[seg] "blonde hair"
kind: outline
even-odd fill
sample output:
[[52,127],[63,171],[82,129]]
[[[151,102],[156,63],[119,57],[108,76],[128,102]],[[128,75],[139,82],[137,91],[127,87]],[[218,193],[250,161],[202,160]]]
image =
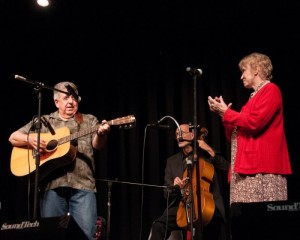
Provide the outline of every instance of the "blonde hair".
[[259,76],[263,79],[270,80],[273,78],[272,74],[273,68],[272,63],[269,57],[266,55],[259,53],[254,52],[254,53],[248,55],[241,59],[238,66],[241,71],[244,68],[249,64],[252,69],[254,69],[258,68],[259,72]]

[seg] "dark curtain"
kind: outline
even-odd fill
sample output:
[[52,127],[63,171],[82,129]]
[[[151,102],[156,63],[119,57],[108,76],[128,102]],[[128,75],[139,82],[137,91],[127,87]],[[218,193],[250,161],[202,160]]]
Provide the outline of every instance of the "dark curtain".
[[[297,104],[299,55],[299,4],[287,2],[255,1],[232,2],[170,1],[107,2],[99,1],[54,1],[49,10],[37,8],[32,1],[1,1],[0,3],[0,72],[2,121],[0,174],[1,184],[0,213],[1,219],[12,219],[27,218],[33,211],[33,188],[29,188],[18,178],[10,173],[10,156],[12,148],[8,141],[9,134],[29,121],[38,112],[38,99],[33,85],[14,79],[17,74],[50,86],[60,81],[73,81],[78,87],[82,101],[79,106],[81,112],[94,114],[101,119],[111,120],[133,114],[137,120],[134,128],[124,129],[113,125],[105,149],[95,154],[96,160],[97,194],[99,216],[106,218],[111,212],[110,239],[147,239],[152,221],[161,214],[166,205],[162,192],[162,188],[166,158],[178,150],[174,136],[176,125],[169,117],[161,123],[170,125],[169,131],[147,127],[166,116],[172,116],[178,123],[193,122],[196,116],[197,124],[208,129],[207,141],[230,160],[230,144],[226,141],[220,118],[208,110],[206,97],[222,95],[227,103],[233,102],[232,108],[239,110],[249,97],[250,91],[243,88],[237,62],[245,55],[255,51],[269,55],[274,65],[274,81],[281,88],[284,104],[286,133],[294,175],[289,177],[289,199],[299,199],[299,146],[297,125],[299,121]],[[42,113],[48,113],[55,110],[51,91],[44,89],[42,93]],[[186,67],[201,68],[204,74],[195,81],[186,71]],[[221,175],[222,189],[227,207],[229,188],[226,175]]]

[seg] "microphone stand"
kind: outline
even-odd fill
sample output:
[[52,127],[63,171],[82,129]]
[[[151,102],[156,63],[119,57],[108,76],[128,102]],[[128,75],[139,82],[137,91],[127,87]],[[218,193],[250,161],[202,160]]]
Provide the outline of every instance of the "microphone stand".
[[108,200],[107,205],[108,209],[107,216],[107,224],[106,239],[109,240],[110,236],[110,225],[111,219],[110,221],[111,217],[111,193],[112,181],[108,181]]
[[116,180],[98,179],[95,180],[103,182],[108,182],[108,202],[107,207],[108,205],[107,220],[106,238],[106,240],[109,240],[110,236],[110,232],[111,212],[111,189],[112,183],[117,183],[130,185],[134,185],[143,187],[145,186],[149,187],[164,188],[169,188],[166,186],[154,185],[150,184],[140,183],[129,182]]
[[[193,154],[192,161],[191,159],[187,159],[187,170],[189,182],[188,181],[189,186],[190,200],[187,205],[186,213],[187,217],[187,224],[190,219],[190,222],[191,240],[195,239],[194,238],[194,229],[193,225],[194,217],[194,210],[193,185],[192,187],[193,181],[192,170],[195,163],[198,167],[198,160],[197,151],[198,147],[197,136],[197,78],[198,74],[193,76],[194,84],[194,109],[193,124],[192,128],[194,129]],[[199,226],[200,228],[199,239],[202,239],[202,217],[201,202],[200,184],[199,177],[195,175],[197,183],[196,186],[199,186],[199,189],[197,193],[200,195],[197,199],[198,207]],[[181,128],[176,120],[176,119],[171,116],[165,116],[158,121],[157,124],[160,124],[164,119],[168,118],[174,121],[179,131],[179,136],[178,140],[183,141]],[[190,207],[190,217],[188,217],[188,211]],[[196,172],[197,174],[198,172],[198,168]],[[200,208],[200,213],[199,211]]]
[[39,174],[40,154],[40,142],[41,122],[41,115],[42,95],[42,89],[43,89],[39,83],[34,90],[38,93],[38,104],[37,129],[37,148],[35,156],[35,165],[36,165],[34,189],[34,202],[33,215],[33,219],[35,219],[37,218],[37,214],[38,196],[38,184]]
[[[195,174],[196,172],[196,179],[197,183],[196,186],[198,186],[196,194],[198,194],[197,200],[198,208],[198,216],[199,220],[198,221],[199,231],[195,231],[195,235],[196,239],[201,240],[203,239],[203,231],[202,214],[201,193],[200,177],[200,173],[199,169],[200,165],[198,161],[198,156],[197,151],[198,147],[198,143],[197,138],[198,140],[197,131],[197,77],[201,75],[194,75],[193,78],[193,88],[194,106],[193,127],[194,131],[193,150],[193,163],[192,165],[196,164],[197,170],[196,168]],[[192,217],[191,220],[191,229],[190,227],[191,233],[191,240],[193,240],[194,235],[193,222],[193,215],[194,209],[192,209],[191,212]],[[192,176],[189,176],[191,180],[190,179],[190,183],[191,185]],[[194,208],[194,200],[192,203],[192,208]],[[193,192],[191,192],[191,196],[193,196]]]
[[15,75],[15,79],[23,81],[34,85],[35,87],[34,89],[38,96],[38,104],[37,125],[37,147],[36,151],[32,151],[34,152],[35,162],[36,167],[35,168],[35,175],[34,192],[34,196],[33,215],[33,219],[37,219],[38,195],[39,172],[40,158],[40,144],[41,124],[41,118],[42,98],[42,90],[46,88],[51,90],[55,90],[63,93],[70,94],[67,92],[65,92],[58,89],[53,88],[44,84],[43,83],[34,81],[18,75]]
[[[101,179],[96,179],[104,182],[108,182],[108,202],[107,207],[108,205],[107,222],[107,231],[106,240],[109,240],[110,230],[110,222],[111,202],[110,204],[111,198],[111,189],[112,183],[119,183],[133,185],[138,185],[142,187],[142,191],[144,186],[153,187],[165,188],[168,189],[168,187],[166,186],[162,186],[146,184],[144,183],[143,172],[142,175],[142,183],[137,183],[127,182],[115,180],[116,181],[111,180]],[[167,118],[173,120],[177,127],[179,131],[179,138],[178,136],[179,141],[182,141],[182,131],[176,119],[171,116],[164,116],[164,117],[160,119],[157,123],[147,125],[146,128],[147,130],[147,127],[155,127],[165,129],[169,129],[169,126],[167,125],[160,125],[161,122]],[[141,206],[141,222],[142,220],[142,211],[143,213],[142,204]],[[142,233],[140,230],[140,239],[142,239]],[[142,195],[142,203],[143,201],[143,193]]]

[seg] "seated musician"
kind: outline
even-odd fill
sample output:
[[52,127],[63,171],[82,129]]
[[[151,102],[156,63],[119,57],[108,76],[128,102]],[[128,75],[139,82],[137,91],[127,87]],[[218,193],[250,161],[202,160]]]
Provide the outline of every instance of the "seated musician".
[[[168,239],[172,231],[177,230],[182,230],[181,239],[185,240],[189,237],[190,231],[185,231],[190,226],[178,226],[177,214],[180,210],[180,204],[183,200],[182,189],[187,187],[187,183],[183,176],[186,171],[187,164],[186,159],[190,156],[192,156],[193,150],[194,133],[189,124],[181,124],[180,127],[182,135],[182,141],[179,141],[179,129],[176,130],[176,138],[180,151],[167,159],[165,171],[164,185],[169,187],[164,189],[164,195],[168,200],[168,205],[161,216],[159,217],[153,222],[148,240],[163,240]],[[228,172],[230,163],[221,156],[217,154],[215,150],[206,143],[203,136],[207,134],[207,130],[203,127],[200,132],[203,132],[198,139],[199,153],[205,161],[213,166],[214,171],[210,188],[213,197],[215,208],[209,221],[203,228],[203,240],[225,240],[229,239],[229,229],[227,226],[226,214],[223,199],[218,182],[218,178],[217,174],[218,170],[224,171],[225,175]],[[195,163],[192,167],[196,167]]]

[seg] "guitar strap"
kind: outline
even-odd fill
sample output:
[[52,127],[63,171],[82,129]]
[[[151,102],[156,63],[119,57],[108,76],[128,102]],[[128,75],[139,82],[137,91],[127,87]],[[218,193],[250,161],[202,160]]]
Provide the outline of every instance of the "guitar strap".
[[74,117],[75,117],[75,121],[80,125],[83,121],[83,115],[81,113],[77,112]]
[[[80,125],[83,121],[83,115],[81,113],[77,112],[74,116],[74,118],[77,124],[77,132],[81,131],[80,130],[80,126],[82,125]],[[77,139],[73,139],[72,141],[71,139],[71,145],[72,145],[77,148],[78,144]]]

